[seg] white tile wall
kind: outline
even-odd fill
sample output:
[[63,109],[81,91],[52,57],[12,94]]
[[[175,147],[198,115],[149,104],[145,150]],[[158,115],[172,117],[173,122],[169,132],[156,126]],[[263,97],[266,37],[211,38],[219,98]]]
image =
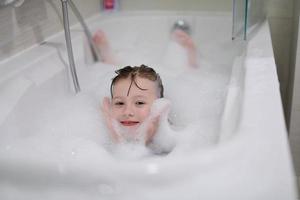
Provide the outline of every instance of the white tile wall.
[[[294,106],[294,108],[292,110],[292,116],[290,126],[290,138],[294,140],[297,140],[299,143],[300,145],[300,125],[299,127],[300,120],[299,122],[300,116],[300,110],[299,106],[298,108]],[[292,100],[298,101],[300,100],[295,98]],[[298,157],[299,158],[300,160],[300,157]],[[292,134],[293,133],[295,134]],[[300,151],[300,148],[299,149]]]
[[[0,8],[0,61],[37,43],[42,42],[46,38],[62,30],[62,24],[58,15],[61,15],[61,1],[57,0],[25,0],[23,5],[19,8],[9,7]],[[83,16],[88,17],[100,11],[100,0],[87,0],[89,1],[74,0],[73,2],[77,5]],[[69,12],[71,24],[75,22],[72,11]]]
[[267,8],[266,6],[267,12],[269,17],[284,18],[289,17],[293,17],[293,12],[294,0],[267,0]]
[[232,9],[232,0],[221,0],[223,1],[217,0],[120,0],[121,8],[125,10],[194,10],[215,11],[231,11]]
[[[271,33],[273,44],[274,53],[277,66],[277,70],[280,82],[280,86],[281,92],[283,98],[282,98],[284,105],[286,104],[286,100],[289,80],[289,72],[291,48],[291,44],[292,24],[292,18],[285,18],[277,17],[279,18],[273,17],[269,17],[269,21],[270,25]],[[285,27],[284,29],[281,27]]]
[[298,200],[300,199],[300,177],[298,175],[297,179],[298,191]]
[[293,21],[294,4],[294,0],[268,0],[266,8],[267,14],[268,19],[270,23],[271,35],[273,44],[273,48],[275,57],[280,84],[281,93],[282,97],[283,105],[285,109],[285,113],[288,114],[288,89],[290,78],[290,63],[292,47]]
[[290,127],[290,141],[292,149],[297,175],[300,176],[300,41],[299,43],[300,35],[300,30],[298,33],[298,38],[295,69],[294,70],[294,83],[292,101]]
[[[299,72],[296,73],[298,73],[297,76],[298,81],[299,82],[295,83],[294,88],[295,93],[294,94],[294,98],[293,105],[295,109],[299,110],[300,108],[300,92],[299,83],[300,85],[299,80]],[[300,119],[298,122],[300,123]]]
[[[294,24],[295,22],[294,28],[295,34],[293,43],[293,54],[291,62],[293,66],[292,66],[291,70],[293,73],[290,78],[290,83],[292,83],[290,86],[289,91],[291,91],[289,95],[290,101],[290,118],[289,137],[296,173],[298,177],[298,190],[300,195],[300,137],[300,46],[299,13],[300,0],[295,0],[294,19]],[[298,39],[296,37],[298,34]]]

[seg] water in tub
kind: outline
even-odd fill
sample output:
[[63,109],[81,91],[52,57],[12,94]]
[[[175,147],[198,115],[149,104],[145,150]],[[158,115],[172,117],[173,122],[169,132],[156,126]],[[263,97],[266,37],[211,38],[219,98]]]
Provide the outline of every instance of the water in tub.
[[[170,160],[178,155],[187,154],[216,145],[218,134],[219,123],[223,108],[223,104],[226,93],[226,84],[229,78],[230,66],[216,62],[210,62],[199,53],[198,57],[199,63],[199,68],[191,69],[186,66],[176,66],[172,68],[165,63],[159,64],[155,56],[145,59],[137,49],[130,52],[132,56],[128,57],[129,52],[123,52],[127,57],[129,64],[135,65],[146,64],[156,69],[161,75],[165,89],[165,97],[171,101],[171,107],[168,115],[169,121],[165,118],[161,120],[160,128],[154,143],[149,149],[141,144],[132,144],[114,145],[110,140],[100,111],[100,107],[103,97],[108,96],[111,79],[114,75],[115,66],[102,63],[98,63],[91,66],[79,68],[80,80],[83,91],[76,95],[65,95],[65,91],[61,85],[65,75],[59,73],[49,81],[40,86],[30,88],[0,127],[1,137],[0,156],[4,159],[10,160],[14,163],[31,164],[37,168],[45,166],[58,170],[60,174],[67,174],[82,167],[88,170],[103,170],[104,163],[108,166],[117,170],[127,166],[128,162],[147,162],[155,157],[155,159]],[[175,51],[174,60],[179,55]],[[120,56],[122,51],[117,51]]]

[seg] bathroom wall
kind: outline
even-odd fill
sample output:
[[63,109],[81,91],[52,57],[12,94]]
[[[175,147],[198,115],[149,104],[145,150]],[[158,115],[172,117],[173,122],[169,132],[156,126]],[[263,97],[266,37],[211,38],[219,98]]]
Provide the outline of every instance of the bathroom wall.
[[[25,49],[35,44],[41,43],[46,38],[63,29],[61,18],[61,0],[25,0],[22,6],[15,8],[11,6],[0,8],[0,61]],[[89,1],[76,0],[72,1],[76,4],[84,17],[88,17],[98,12],[100,8],[100,0],[87,0]],[[69,11],[71,24],[75,22],[72,11]]]
[[300,133],[300,77],[300,34],[299,25],[300,19],[299,21],[300,15],[300,0],[295,0],[294,9],[293,33],[292,43],[291,66],[290,74],[289,95],[290,121],[289,136],[291,147],[292,152],[294,160],[294,165],[298,176],[299,190],[300,192]]
[[290,77],[290,68],[291,64],[290,62],[292,50],[293,21],[294,5],[294,0],[267,0],[267,14],[270,25],[271,33],[276,64],[280,83],[280,87],[287,123],[288,125],[289,117],[289,104],[288,100],[289,96],[288,91]]
[[198,11],[196,10],[211,11],[231,11],[232,7],[232,0],[221,0],[223,1],[215,0],[120,0],[120,4],[122,8],[122,9],[127,10],[193,10]]

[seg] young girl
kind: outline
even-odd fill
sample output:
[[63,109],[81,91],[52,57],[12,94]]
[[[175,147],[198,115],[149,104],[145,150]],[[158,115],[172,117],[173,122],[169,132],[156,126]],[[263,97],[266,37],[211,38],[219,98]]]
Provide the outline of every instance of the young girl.
[[[137,67],[132,67],[128,66],[116,71],[117,76],[113,78],[111,85],[111,99],[107,97],[103,100],[102,108],[107,126],[110,132],[113,142],[118,143],[125,141],[135,141],[142,142],[146,145],[153,144],[152,142],[159,126],[159,123],[161,116],[166,114],[170,105],[169,101],[163,98],[164,90],[160,76],[151,68],[144,65]],[[168,57],[168,52],[174,50],[177,46],[181,46],[186,52],[185,66],[181,67],[195,68],[197,67],[196,56],[196,50],[195,45],[192,39],[187,33],[179,29],[177,29],[172,32],[171,38],[176,45],[171,45],[168,46],[166,57]],[[103,62],[115,65],[119,64],[118,60],[114,55],[104,32],[100,30],[98,30],[93,37],[93,39],[100,51],[100,56]],[[172,65],[172,63],[166,62],[167,64]]]
[[158,73],[157,73],[151,68],[144,65],[134,67],[128,66],[116,71],[117,76],[112,79],[111,86],[111,98],[105,97],[103,101],[102,108],[105,118],[106,124],[110,132],[112,140],[116,143],[127,141],[134,142],[142,142],[146,145],[150,144],[157,131],[159,124],[159,119],[162,114],[167,112],[170,105],[169,101],[163,99],[164,91],[162,81]]

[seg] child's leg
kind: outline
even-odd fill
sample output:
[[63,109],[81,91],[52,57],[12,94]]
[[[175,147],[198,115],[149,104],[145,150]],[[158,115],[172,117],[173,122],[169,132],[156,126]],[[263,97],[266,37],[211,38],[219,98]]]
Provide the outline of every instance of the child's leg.
[[93,38],[94,43],[95,41],[96,46],[99,50],[101,59],[104,63],[113,64],[117,64],[117,62],[110,47],[109,42],[105,34],[102,30],[98,30],[94,35]]
[[193,67],[196,68],[197,66],[197,61],[196,48],[195,44],[190,36],[185,32],[179,29],[177,29],[173,31],[172,35],[172,39],[180,45],[186,50],[188,59],[188,63],[189,67]]

